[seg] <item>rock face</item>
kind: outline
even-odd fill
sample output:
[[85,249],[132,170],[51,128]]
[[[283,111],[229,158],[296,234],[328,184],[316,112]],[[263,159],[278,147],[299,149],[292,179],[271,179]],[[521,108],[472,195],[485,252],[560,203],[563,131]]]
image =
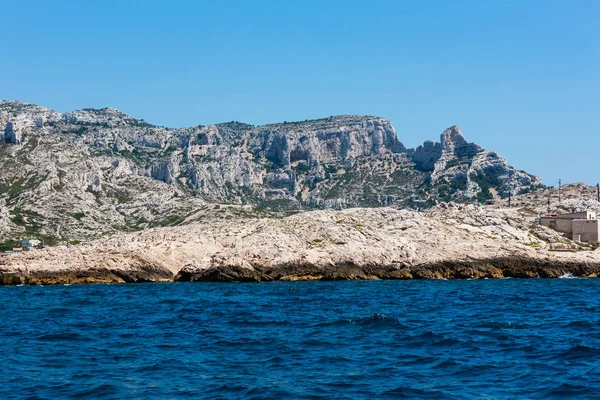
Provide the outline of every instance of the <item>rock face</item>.
[[16,132],[15,125],[13,122],[8,122],[6,125],[4,132],[4,138],[7,143],[16,144],[21,144],[21,133],[17,131]]
[[339,116],[310,121],[254,126],[237,122],[174,129],[155,126],[111,108],[78,110],[62,114],[46,108],[21,102],[3,101],[0,105],[0,127],[4,140],[0,142],[0,243],[25,237],[37,237],[49,243],[88,239],[123,231],[178,224],[208,203],[245,204],[271,211],[390,206],[411,209],[425,209],[443,201],[481,202],[513,193],[527,193],[541,186],[539,179],[513,168],[501,157],[465,140],[457,125],[443,132],[439,143],[427,142],[415,149],[408,149],[400,142],[389,120],[372,116]]
[[264,158],[279,167],[287,167],[295,163],[302,162],[309,166],[315,166],[321,164],[336,163],[344,160],[387,153],[399,153],[406,152],[406,148],[400,142],[392,125],[385,119],[374,117],[340,116],[322,120],[270,125],[257,128],[248,135],[248,148],[250,152]]
[[[207,208],[190,216],[186,225],[151,229],[135,233],[122,234],[76,246],[59,246],[0,258],[0,284],[42,283],[129,282],[173,280],[184,281],[259,281],[284,280],[387,279],[517,278],[574,276],[597,277],[600,273],[600,250],[595,251],[568,240],[557,233],[536,223],[534,218],[515,211],[449,203],[436,206],[427,213],[387,208],[309,211],[278,219],[274,214],[255,211],[250,206],[223,206]],[[573,251],[551,251],[556,244]]]

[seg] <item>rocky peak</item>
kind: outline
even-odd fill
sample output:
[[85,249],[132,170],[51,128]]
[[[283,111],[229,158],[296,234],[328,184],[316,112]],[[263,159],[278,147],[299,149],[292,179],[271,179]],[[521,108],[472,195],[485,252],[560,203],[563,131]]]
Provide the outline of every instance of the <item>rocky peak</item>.
[[457,124],[445,130],[441,135],[440,140],[443,154],[450,156],[473,156],[482,150],[482,148],[476,144],[467,142],[463,136],[460,128]]
[[0,100],[0,136],[7,142],[13,144],[21,144],[23,139],[23,135],[32,130],[38,130],[43,128],[45,122],[52,122],[60,119],[60,114],[45,107],[38,106],[21,101],[12,101]]
[[472,157],[484,150],[474,143],[470,143],[463,137],[461,129],[457,124],[446,129],[440,136],[440,142],[425,141],[424,144],[409,152],[413,161],[418,169],[429,172],[436,170],[441,170],[445,168],[447,162],[454,158],[461,157]]
[[152,126],[142,119],[137,119],[118,110],[113,108],[101,108],[103,109],[85,108],[87,109],[76,110],[63,114],[63,120],[69,123],[78,124],[106,125],[111,126],[123,125],[146,126]]

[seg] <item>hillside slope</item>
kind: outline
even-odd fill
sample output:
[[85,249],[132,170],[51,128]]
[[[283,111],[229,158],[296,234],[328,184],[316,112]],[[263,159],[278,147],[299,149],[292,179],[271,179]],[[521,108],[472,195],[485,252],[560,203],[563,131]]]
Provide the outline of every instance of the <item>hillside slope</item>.
[[426,209],[441,201],[482,202],[496,195],[504,198],[509,193],[528,193],[542,186],[538,178],[512,167],[500,156],[465,140],[457,125],[442,132],[439,142],[427,142],[415,149],[407,149],[399,140],[391,123],[387,119],[371,116],[339,116],[310,121],[254,126],[236,122],[176,129],[155,126],[114,109],[86,109],[63,113],[23,102],[1,101],[0,106],[0,184],[0,243],[27,237],[40,237],[48,244],[97,238],[117,232],[141,230],[151,227],[177,225],[210,203],[248,204],[260,210],[280,211],[334,208],[393,206],[397,208]]
[[580,276],[595,277],[600,274],[600,251],[590,244],[578,244],[535,222],[535,218],[511,210],[444,203],[427,212],[419,212],[386,208],[308,211],[279,219],[268,213],[256,216],[248,206],[213,207],[187,221],[186,225],[150,229],[140,232],[122,234],[76,246],[58,246],[0,258],[0,284],[41,283],[114,282],[165,281],[171,280],[194,281],[249,281],[335,279],[383,279],[541,277]]

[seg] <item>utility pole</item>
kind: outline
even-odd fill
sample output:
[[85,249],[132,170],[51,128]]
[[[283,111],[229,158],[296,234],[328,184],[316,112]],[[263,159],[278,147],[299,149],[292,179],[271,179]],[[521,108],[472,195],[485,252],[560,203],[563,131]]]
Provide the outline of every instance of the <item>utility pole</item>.
[[596,185],[597,189],[597,197],[599,203],[600,201],[600,183],[599,183]]
[[559,202],[560,204],[562,199],[561,196],[562,181],[560,178],[559,180],[559,184],[558,195]]
[[508,193],[508,206],[510,209],[511,205],[511,194],[512,194],[510,190]]
[[550,215],[550,205],[551,201],[549,196],[548,198],[547,209],[547,215]]

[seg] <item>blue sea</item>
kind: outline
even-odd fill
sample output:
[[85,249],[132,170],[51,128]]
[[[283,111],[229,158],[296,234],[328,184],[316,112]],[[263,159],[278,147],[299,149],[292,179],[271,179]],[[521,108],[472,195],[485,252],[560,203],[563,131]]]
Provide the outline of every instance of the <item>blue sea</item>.
[[440,281],[369,281],[234,283],[167,283],[145,284],[0,287],[0,399],[46,399],[79,398],[117,399],[254,398],[258,399],[309,398],[361,399],[376,398],[495,399],[600,398],[600,279],[550,279],[510,280]]

